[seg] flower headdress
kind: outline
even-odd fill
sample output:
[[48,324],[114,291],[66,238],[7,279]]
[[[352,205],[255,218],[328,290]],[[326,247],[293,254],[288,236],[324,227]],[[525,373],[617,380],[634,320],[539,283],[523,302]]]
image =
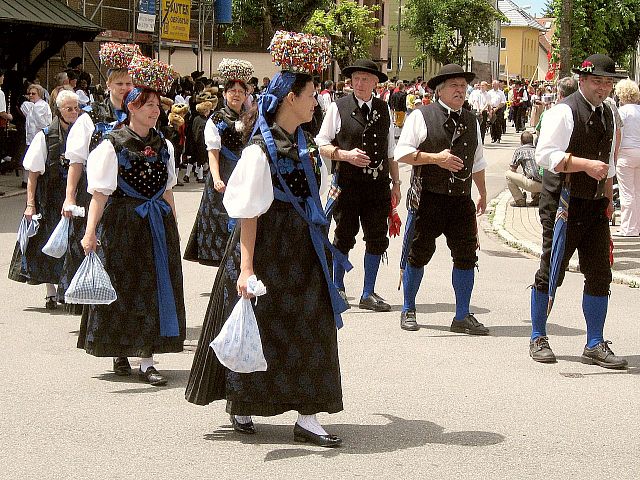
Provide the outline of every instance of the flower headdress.
[[245,83],[254,75],[254,68],[250,61],[230,58],[223,58],[218,67],[219,73],[227,80],[240,80]]
[[166,93],[170,88],[175,79],[179,78],[179,74],[174,70],[172,66],[160,61],[156,60],[140,55],[134,56],[129,65],[129,73],[132,79],[133,84],[138,87],[145,87],[161,93]]
[[125,44],[112,42],[108,42],[101,45],[99,53],[99,60],[109,69],[119,69],[128,68],[135,55],[142,55],[140,48],[137,44]]
[[331,45],[328,38],[295,32],[277,31],[272,39],[268,48],[275,64],[285,70],[297,73],[306,73],[311,75],[315,72],[319,73],[330,65],[331,61],[330,47]]

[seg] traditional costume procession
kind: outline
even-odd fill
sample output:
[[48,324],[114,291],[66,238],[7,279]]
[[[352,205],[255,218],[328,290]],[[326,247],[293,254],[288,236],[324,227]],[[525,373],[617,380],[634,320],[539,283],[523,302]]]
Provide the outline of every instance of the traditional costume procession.
[[[417,304],[425,270],[435,256],[437,240],[443,236],[451,257],[451,276],[439,284],[452,284],[456,310],[446,330],[479,337],[492,333],[471,311],[479,248],[478,217],[487,211],[486,159],[481,122],[465,105],[473,73],[456,64],[444,65],[425,85],[435,94],[431,103],[414,102],[398,136],[387,101],[376,91],[389,80],[373,60],[357,59],[340,72],[351,81],[348,92],[333,100],[329,82],[321,95],[327,109],[316,138],[303,129],[318,111],[318,79],[332,62],[328,38],[278,30],[267,48],[278,71],[255,99],[252,94],[253,64],[240,58],[223,58],[217,67],[222,83],[219,90],[185,85],[171,65],[143,56],[137,45],[104,43],[99,58],[107,69],[108,96],[81,110],[75,92],[60,91],[52,122],[33,137],[23,162],[28,178],[27,198],[9,268],[9,279],[29,284],[46,284],[44,309],[53,310],[63,303],[70,313],[81,314],[77,346],[93,357],[106,357],[115,376],[132,376],[131,358],[136,358],[138,380],[155,387],[180,383],[155,368],[158,354],[183,352],[188,329],[184,287],[195,279],[183,276],[182,259],[209,275],[197,281],[211,289],[196,348],[185,391],[186,402],[202,406],[223,400],[232,430],[245,436],[261,432],[259,418],[297,412],[292,441],[328,448],[341,446],[343,439],[324,428],[317,415],[338,413],[344,409],[338,338],[349,303],[350,254],[362,229],[364,243],[363,282],[357,306],[366,313],[398,311],[402,331],[419,332]],[[606,368],[627,368],[627,360],[614,354],[604,336],[611,281],[609,218],[612,210],[616,125],[613,109],[605,101],[619,75],[609,56],[590,55],[575,72],[580,88],[544,113],[535,153],[536,164],[544,169],[539,207],[543,241],[539,268],[531,289],[529,356],[538,363],[556,362],[547,334],[547,322],[571,257],[577,249],[584,281],[582,309],[586,324],[586,342],[580,361]],[[402,302],[395,310],[376,280],[397,270],[385,263],[392,235],[400,232],[401,163],[410,167],[404,235],[399,242]],[[180,166],[195,165],[204,190],[191,190],[194,214],[183,223],[191,232],[181,256],[174,189],[180,185]],[[491,128],[492,143],[502,143],[506,97],[495,81],[485,104],[497,126]],[[525,126],[519,111],[516,130]]]

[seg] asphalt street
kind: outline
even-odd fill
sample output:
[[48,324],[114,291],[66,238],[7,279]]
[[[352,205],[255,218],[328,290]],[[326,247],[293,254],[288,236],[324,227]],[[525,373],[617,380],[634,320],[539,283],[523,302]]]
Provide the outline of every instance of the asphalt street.
[[[2,388],[0,392],[0,479],[223,479],[256,478],[557,479],[591,478],[636,479],[640,477],[640,388],[640,329],[638,321],[639,290],[620,285],[611,285],[611,299],[605,337],[613,341],[612,349],[629,360],[629,371],[611,371],[579,362],[586,337],[581,307],[582,276],[568,272],[549,321],[550,342],[559,360],[557,364],[541,365],[529,359],[529,292],[538,260],[507,247],[481,229],[479,261],[471,310],[492,331],[489,337],[472,337],[448,332],[455,308],[451,277],[451,258],[443,239],[426,273],[417,299],[419,332],[404,332],[398,327],[403,294],[398,289],[401,237],[391,239],[388,264],[381,267],[376,291],[393,305],[391,313],[373,313],[356,308],[363,280],[363,243],[360,237],[351,258],[355,268],[347,277],[347,291],[354,305],[344,316],[345,326],[338,332],[345,410],[339,414],[318,416],[329,431],[343,437],[344,447],[331,450],[293,443],[292,429],[296,416],[294,412],[270,418],[255,418],[258,434],[246,437],[232,431],[222,401],[202,408],[184,401],[184,389],[194,355],[190,346],[183,353],[158,355],[156,367],[170,379],[168,387],[154,388],[138,381],[136,377],[116,377],[111,371],[111,359],[93,357],[76,348],[79,317],[44,310],[44,287],[17,284],[2,274],[0,322]],[[189,345],[196,344],[215,273],[214,268],[183,262]],[[25,197],[0,198],[0,269],[7,273]],[[515,134],[508,134],[503,144],[486,146],[489,199],[505,189],[504,173],[516,143]],[[192,183],[175,191],[183,249],[190,232],[201,195],[201,185]],[[409,168],[401,168],[405,195]]]

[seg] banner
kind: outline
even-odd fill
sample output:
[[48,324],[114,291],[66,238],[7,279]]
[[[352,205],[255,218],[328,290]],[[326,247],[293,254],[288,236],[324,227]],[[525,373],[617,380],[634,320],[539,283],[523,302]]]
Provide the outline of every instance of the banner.
[[162,22],[161,35],[163,40],[175,40],[188,42],[190,39],[190,16],[191,0],[162,0],[161,20]]

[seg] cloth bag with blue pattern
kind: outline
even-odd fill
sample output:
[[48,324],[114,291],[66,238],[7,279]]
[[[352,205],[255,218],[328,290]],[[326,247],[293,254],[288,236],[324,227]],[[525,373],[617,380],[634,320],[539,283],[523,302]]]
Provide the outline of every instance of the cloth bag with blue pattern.
[[72,304],[92,304],[94,305],[103,304],[107,305],[113,303],[117,298],[116,292],[112,285],[109,277],[100,260],[95,252],[91,252],[84,259],[73,278],[65,294],[65,302]]

